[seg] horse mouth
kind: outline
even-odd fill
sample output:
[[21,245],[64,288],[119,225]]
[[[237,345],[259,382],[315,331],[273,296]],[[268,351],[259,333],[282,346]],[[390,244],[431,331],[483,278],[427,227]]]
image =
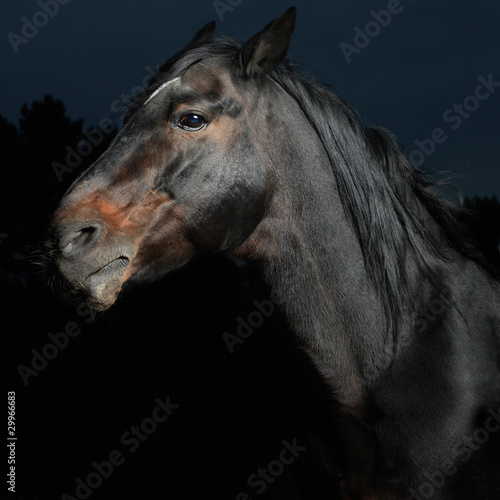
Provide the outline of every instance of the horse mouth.
[[131,258],[121,253],[117,257],[103,261],[96,257],[82,261],[73,261],[61,257],[54,259],[46,259],[43,263],[48,277],[54,289],[58,291],[64,299],[71,301],[82,301],[89,307],[98,311],[104,311],[113,305],[117,298],[123,285],[130,275],[130,266]]
[[118,270],[128,266],[130,259],[125,256],[121,255],[108,263],[97,270],[88,275],[85,280],[91,279],[97,276],[101,277],[110,274],[112,274]]
[[82,281],[81,285],[86,296],[86,302],[88,306],[96,310],[101,311],[108,309],[116,300],[125,281],[125,275],[130,263],[130,259],[124,255],[120,255],[98,269],[92,272]]

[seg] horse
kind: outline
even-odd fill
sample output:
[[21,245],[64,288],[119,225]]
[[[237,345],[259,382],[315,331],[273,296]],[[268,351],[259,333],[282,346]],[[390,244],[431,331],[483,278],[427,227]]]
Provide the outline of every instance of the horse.
[[110,308],[127,287],[154,280],[198,257],[222,253],[256,265],[284,316],[297,346],[306,354],[325,405],[328,429],[317,436],[319,462],[335,480],[331,495],[347,500],[500,498],[498,448],[500,385],[500,284],[476,250],[459,221],[460,207],[443,195],[427,173],[408,162],[393,134],[382,128],[364,126],[349,105],[326,86],[303,74],[286,56],[297,16],[293,7],[245,42],[214,34],[215,22],[205,25],[183,49],[165,62],[125,115],[123,127],[104,154],[69,187],[53,216],[49,231],[50,258],[66,290],[84,299],[97,312]]

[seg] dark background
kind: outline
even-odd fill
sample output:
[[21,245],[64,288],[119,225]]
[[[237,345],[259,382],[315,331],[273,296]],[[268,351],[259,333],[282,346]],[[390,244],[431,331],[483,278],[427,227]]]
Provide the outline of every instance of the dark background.
[[[111,451],[120,450],[126,459],[88,498],[97,499],[234,499],[244,490],[253,498],[320,499],[322,484],[309,447],[261,494],[247,484],[248,477],[280,456],[284,440],[305,445],[304,424],[319,411],[280,312],[273,313],[231,354],[222,333],[236,334],[241,318],[246,321],[269,292],[252,269],[223,256],[195,262],[148,287],[128,291],[112,309],[91,319],[77,304],[64,303],[49,288],[33,259],[54,209],[70,182],[103,151],[114,134],[108,134],[73,170],[58,178],[52,168],[55,160],[64,164],[68,146],[74,148],[104,117],[111,117],[119,128],[121,121],[112,104],[126,102],[133,88],[141,84],[147,72],[183,46],[204,23],[216,19],[219,31],[245,39],[289,7],[289,3],[245,0],[224,12],[212,2],[70,1],[16,53],[6,35],[21,32],[24,20],[43,10],[37,2],[3,2],[0,11],[2,90],[0,97],[0,156],[1,160],[0,277],[7,391],[17,391],[17,497],[44,500],[75,494],[77,477],[83,480],[93,471],[92,462],[108,461]],[[355,26],[363,27],[374,18],[370,12],[386,9],[389,2],[297,2],[298,22],[290,56],[329,84],[357,108],[366,123],[386,126],[394,131],[408,154],[438,126],[450,136],[427,159],[424,167],[459,174],[454,182],[468,198],[474,213],[465,218],[491,262],[497,265],[500,228],[498,149],[500,91],[495,92],[454,131],[443,119],[443,112],[474,93],[479,75],[500,82],[500,62],[498,58],[500,2],[494,0],[426,2],[402,1],[403,10],[348,64],[339,47],[340,42],[353,43]],[[152,415],[156,398],[167,398],[180,407],[131,454],[120,436]],[[35,354],[52,342],[48,336],[63,331],[69,322],[76,322],[82,332],[24,384],[19,372],[20,364],[30,368]],[[310,496],[300,495],[304,483]]]

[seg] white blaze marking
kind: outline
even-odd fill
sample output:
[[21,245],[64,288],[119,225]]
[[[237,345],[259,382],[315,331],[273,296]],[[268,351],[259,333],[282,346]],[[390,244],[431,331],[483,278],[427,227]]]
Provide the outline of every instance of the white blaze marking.
[[145,101],[144,105],[146,104],[153,98],[161,91],[168,86],[180,79],[180,77],[177,77],[173,79],[164,83],[153,92],[149,98]]

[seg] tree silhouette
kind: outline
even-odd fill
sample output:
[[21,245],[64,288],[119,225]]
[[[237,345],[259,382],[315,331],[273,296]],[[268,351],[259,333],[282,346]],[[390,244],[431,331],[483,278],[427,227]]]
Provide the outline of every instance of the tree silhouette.
[[77,148],[79,143],[84,139],[83,119],[73,120],[67,116],[65,107],[62,101],[47,95],[40,101],[34,101],[31,105],[23,104],[18,128],[0,115],[0,164],[2,168],[2,189],[1,204],[2,220],[0,226],[0,233],[9,235],[8,243],[16,254],[26,257],[37,245],[43,237],[50,218],[60,199],[72,180],[101,154],[113,138],[114,134],[103,135],[103,140],[82,157],[80,162],[67,171],[62,179],[55,174],[53,166],[55,162],[65,162],[69,149]]
[[83,120],[73,121],[66,116],[66,111],[62,102],[46,95],[42,101],[35,101],[31,106],[23,105],[18,129],[3,118],[1,120],[1,142],[4,146],[0,152],[5,193],[2,199],[4,206],[3,214],[8,214],[7,231],[13,236],[22,228],[31,234],[33,240],[41,236],[43,224],[47,221],[61,194],[62,187],[51,171],[51,161],[63,156],[65,145],[77,143],[82,128]]
[[5,118],[0,115],[0,150],[2,170],[3,170],[2,174],[5,175],[6,171],[12,169],[19,160],[22,149],[22,144],[20,136],[15,125],[11,123]]

